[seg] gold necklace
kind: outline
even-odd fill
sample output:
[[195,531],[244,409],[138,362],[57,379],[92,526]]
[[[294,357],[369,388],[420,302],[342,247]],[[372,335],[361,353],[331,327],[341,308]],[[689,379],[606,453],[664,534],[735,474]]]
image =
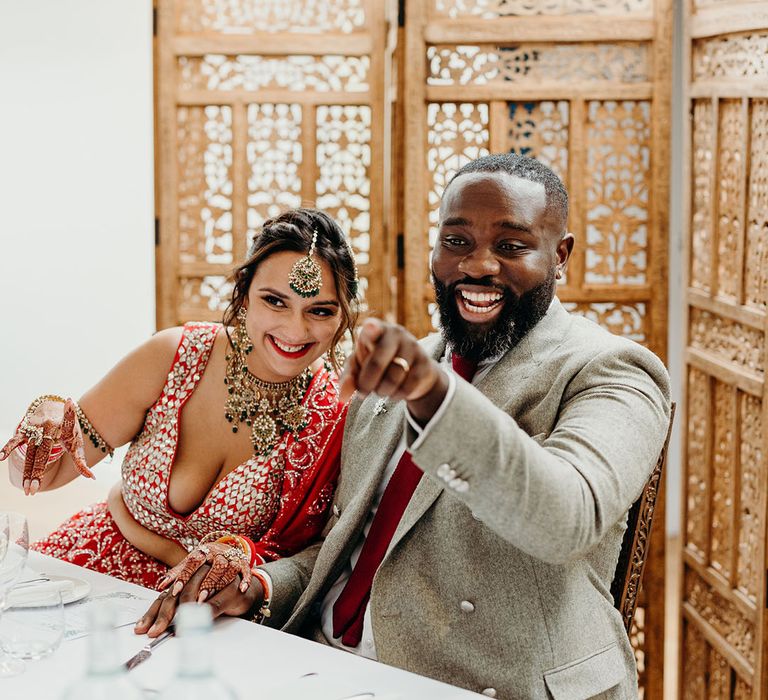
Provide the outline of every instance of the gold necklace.
[[225,384],[229,390],[225,406],[225,417],[232,425],[233,434],[238,432],[239,424],[245,422],[250,428],[250,436],[255,454],[265,456],[270,453],[281,436],[287,431],[297,434],[306,427],[307,409],[301,404],[313,374],[309,368],[289,381],[278,383],[265,382],[252,374],[247,366],[247,356],[254,348],[245,326],[245,310],[241,309],[231,340],[232,350],[226,356]]

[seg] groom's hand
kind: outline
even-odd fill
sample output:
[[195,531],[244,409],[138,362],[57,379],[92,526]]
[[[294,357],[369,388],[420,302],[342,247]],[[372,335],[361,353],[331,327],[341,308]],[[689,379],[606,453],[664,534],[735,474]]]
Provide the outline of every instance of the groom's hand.
[[414,336],[401,326],[370,318],[363,323],[353,353],[348,360],[341,378],[342,399],[347,400],[355,390],[362,395],[375,394],[395,400],[406,400],[412,417],[423,425],[428,421],[443,401],[448,388],[448,377],[436,362],[427,355]]

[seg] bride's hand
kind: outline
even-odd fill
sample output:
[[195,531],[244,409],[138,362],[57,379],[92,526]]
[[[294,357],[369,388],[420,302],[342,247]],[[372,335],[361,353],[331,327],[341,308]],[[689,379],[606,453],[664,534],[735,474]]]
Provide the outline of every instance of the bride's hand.
[[77,418],[74,402],[70,399],[64,401],[53,398],[45,398],[31,414],[25,415],[14,435],[0,450],[0,462],[6,459],[19,447],[26,448],[23,470],[22,485],[26,495],[34,495],[38,490],[47,467],[61,455],[62,447],[71,455],[74,464],[79,473],[90,478],[95,478],[86,462],[82,432]]
[[[172,595],[169,590],[164,590],[156,599],[136,624],[134,630],[136,634],[146,634],[150,637],[156,637],[164,632],[172,622],[179,604],[198,600],[203,581],[210,574],[209,565],[203,564],[192,576],[177,595]],[[241,616],[250,611],[258,609],[264,603],[264,590],[259,580],[253,576],[246,590],[234,580],[218,592],[208,598],[207,603],[211,605],[214,618],[222,615]]]
[[207,598],[223,589],[235,580],[239,574],[242,579],[238,587],[241,592],[247,591],[250,585],[252,576],[248,557],[240,547],[221,542],[210,542],[199,545],[165,575],[159,582],[158,589],[163,591],[173,582],[173,587],[170,592],[170,596],[176,596],[203,564],[211,564],[210,570],[201,582],[197,602],[204,602]]

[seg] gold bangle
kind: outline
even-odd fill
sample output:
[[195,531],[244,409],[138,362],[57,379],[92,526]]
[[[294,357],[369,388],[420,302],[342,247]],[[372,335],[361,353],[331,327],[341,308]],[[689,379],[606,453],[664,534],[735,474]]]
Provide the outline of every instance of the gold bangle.
[[264,624],[265,620],[271,617],[271,612],[270,608],[271,602],[271,597],[269,593],[269,587],[266,582],[263,574],[259,573],[259,569],[255,568],[251,570],[253,575],[260,583],[264,593],[264,597],[260,606],[251,618],[252,622],[259,624]]
[[237,536],[228,531],[220,530],[211,532],[205,535],[200,539],[198,544],[203,544],[218,541],[220,538],[229,537],[233,538]]
[[41,395],[32,402],[27,409],[26,414],[27,417],[31,416],[44,402],[49,400],[54,401],[60,403],[66,403],[66,399],[60,396],[56,395]]
[[77,403],[73,401],[77,418],[84,435],[88,437],[95,448],[98,449],[112,457],[114,453],[114,449],[108,444],[98,432]]

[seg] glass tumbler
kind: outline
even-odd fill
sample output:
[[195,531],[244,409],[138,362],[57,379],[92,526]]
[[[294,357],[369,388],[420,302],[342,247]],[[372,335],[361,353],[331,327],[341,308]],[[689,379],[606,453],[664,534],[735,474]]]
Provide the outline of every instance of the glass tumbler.
[[16,591],[12,590],[7,599],[7,606],[0,614],[0,648],[8,655],[19,660],[38,660],[50,655],[60,646],[65,630],[64,612],[61,591],[57,589],[45,589],[46,583],[36,587],[26,587]]

